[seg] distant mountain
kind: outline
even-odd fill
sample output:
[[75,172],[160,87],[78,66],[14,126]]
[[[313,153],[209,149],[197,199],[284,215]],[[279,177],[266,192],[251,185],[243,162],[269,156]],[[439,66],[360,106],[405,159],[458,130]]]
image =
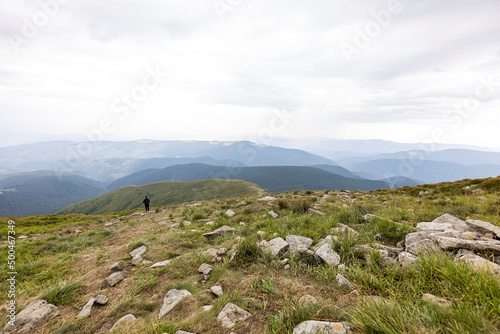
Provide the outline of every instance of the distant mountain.
[[258,196],[266,193],[263,189],[256,185],[245,181],[237,180],[222,180],[201,180],[186,182],[171,181],[165,182],[160,182],[139,186],[128,186],[112,191],[100,196],[73,204],[57,212],[59,214],[79,213],[84,214],[100,214],[144,207],[142,201],[147,194],[151,201],[150,205],[152,209],[156,206],[161,206],[181,203],[193,201],[199,201],[244,196]]
[[199,162],[216,165],[233,166],[300,166],[320,164],[334,164],[331,160],[300,150],[261,145],[246,141],[225,142],[221,141],[163,141],[140,140],[122,142],[102,141],[78,143],[63,141],[38,143],[0,148],[0,173],[26,172],[43,169],[58,171],[80,172],[84,171],[87,177],[103,180],[111,180],[142,169],[154,167],[161,168],[176,164]]
[[388,178],[384,179],[379,180],[385,182],[392,184],[393,184],[398,187],[409,186],[415,186],[423,184],[425,184],[425,182],[405,177],[400,176],[397,176]]
[[351,190],[370,190],[391,188],[387,182],[350,178],[328,172],[319,168],[311,167],[285,166],[249,167],[241,167],[231,168],[220,166],[214,166],[202,164],[189,164],[168,167],[163,169],[152,169],[141,171],[119,179],[109,184],[108,189],[110,190],[129,185],[141,185],[153,182],[166,181],[186,181],[217,178],[221,179],[239,179],[254,183],[272,192],[280,192],[298,190],[321,190],[325,189],[336,190],[344,189]]
[[28,175],[23,175],[15,176],[0,180],[0,216],[3,217],[13,216],[17,217],[22,216],[48,214],[53,213],[73,203],[100,195],[104,193],[103,184],[77,175],[43,176]]
[[328,172],[332,173],[347,177],[358,179],[362,179],[363,178],[353,173],[347,169],[337,165],[314,165],[310,167],[314,167],[319,168]]

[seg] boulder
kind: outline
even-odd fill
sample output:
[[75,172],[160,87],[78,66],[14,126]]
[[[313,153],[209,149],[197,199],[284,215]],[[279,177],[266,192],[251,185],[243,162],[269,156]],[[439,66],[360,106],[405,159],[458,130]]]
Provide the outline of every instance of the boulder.
[[443,231],[451,229],[453,229],[453,225],[449,223],[444,223],[426,222],[422,222],[418,224],[417,224],[416,228],[418,232],[422,231],[429,232],[434,232]]
[[372,220],[372,219],[376,217],[374,214],[366,214],[362,217],[364,218],[362,219],[368,222]]
[[233,217],[237,214],[232,210],[230,209],[228,210],[227,210],[225,214],[229,217]]
[[468,219],[466,222],[467,226],[468,226],[474,230],[484,234],[488,233],[492,233],[493,234],[498,238],[500,238],[500,227],[493,225],[490,223],[478,220],[476,220]]
[[142,255],[144,255],[147,250],[146,246],[140,246],[142,247],[137,248],[131,252],[130,251],[130,255],[132,258],[132,264],[134,265],[138,265],[142,263],[143,261]]
[[96,299],[94,298],[92,298],[83,308],[78,314],[76,317],[76,319],[82,318],[85,317],[90,316],[92,306],[94,305]]
[[431,251],[435,251],[439,249],[434,242],[430,237],[428,232],[416,232],[412,233],[409,233],[405,238],[406,252],[413,253],[411,254],[418,255],[427,252]]
[[111,331],[118,326],[123,323],[136,321],[137,319],[134,315],[130,314],[126,315],[121,318],[115,323],[111,329]]
[[419,258],[419,257],[408,252],[403,252],[399,254],[397,260],[399,264],[403,267],[406,267],[412,264],[418,260]]
[[222,287],[218,286],[214,286],[210,288],[210,292],[216,296],[219,297],[223,295],[223,291]]
[[307,248],[300,246],[299,246],[297,250],[298,255],[302,257],[310,264],[316,265],[317,264],[322,263],[322,261],[316,253],[312,251]]
[[16,315],[15,322],[14,321],[15,326],[13,326],[9,323],[7,323],[1,332],[2,334],[13,333],[23,334],[32,332],[35,328],[37,326],[43,322],[48,318],[56,316],[59,312],[56,306],[49,304],[44,300],[37,300],[32,302]]
[[163,267],[167,266],[170,262],[170,260],[167,260],[163,261],[155,263],[149,267],[152,269]]
[[329,244],[325,244],[318,249],[317,248],[316,254],[320,259],[326,263],[331,266],[337,267],[340,263],[340,257],[333,249]]
[[335,228],[332,228],[332,233],[339,233],[337,232],[350,233],[355,235],[359,235],[359,233],[355,230],[348,226],[344,224],[338,223],[337,226],[339,227]]
[[224,225],[211,232],[210,232],[203,234],[204,237],[210,240],[213,239],[220,237],[226,234],[234,233],[235,229],[231,227]]
[[354,287],[352,283],[346,278],[341,274],[337,274],[336,279],[337,283],[343,288],[347,290],[351,290],[355,288]]
[[279,216],[277,213],[272,210],[267,213],[273,218],[278,218]]
[[427,293],[423,295],[421,299],[425,302],[431,303],[444,308],[450,307],[454,304],[452,302],[446,299],[435,296]]
[[500,275],[500,265],[490,261],[469,251],[464,250],[460,250],[456,256],[456,260],[464,262],[470,264],[474,268],[478,270],[485,270],[490,272],[493,274]]
[[208,275],[212,272],[213,268],[212,266],[205,263],[204,263],[198,268],[198,272],[204,275]]
[[295,255],[299,254],[297,250],[299,246],[302,247],[306,248],[312,245],[313,240],[309,238],[300,236],[293,235],[289,235],[287,236],[286,237],[286,242],[290,245],[289,250],[291,254]]
[[102,295],[98,295],[95,299],[95,304],[101,305],[105,305],[107,304],[109,300],[106,296]]
[[293,334],[346,334],[351,333],[350,327],[346,324],[337,322],[333,322],[315,321],[311,320],[303,322],[296,326],[293,330]]
[[236,305],[232,303],[227,303],[222,310],[218,315],[218,319],[221,323],[222,327],[228,329],[233,328],[237,323],[241,323],[246,321],[252,317],[251,313],[247,312]]
[[263,251],[272,255],[272,256],[276,256],[283,255],[289,249],[290,245],[284,240],[280,237],[278,237],[268,242],[264,240],[260,242],[257,244]]
[[309,212],[317,215],[324,216],[326,215],[322,212],[318,210],[312,209],[314,208],[309,208],[308,211]]
[[471,230],[464,221],[458,218],[448,214],[445,214],[433,220],[432,223],[452,224],[454,230],[460,231],[462,232],[469,231]]
[[316,298],[310,295],[305,295],[301,297],[298,302],[300,306],[301,305],[314,304],[318,304],[318,302]]
[[112,287],[119,283],[120,282],[125,278],[121,272],[114,272],[103,281],[101,285],[101,289],[107,288],[108,287]]
[[457,238],[448,237],[442,236],[435,236],[434,239],[443,250],[449,251],[454,250],[465,249],[474,251],[489,252],[496,254],[500,254],[500,241],[492,239],[480,240],[468,240]]
[[192,296],[190,292],[186,290],[182,290],[170,289],[164,298],[163,303],[163,305],[159,312],[159,317],[160,319],[170,312],[180,301],[189,296]]
[[334,244],[338,241],[338,236],[335,236],[329,235],[324,238],[320,239],[318,243],[312,248],[316,251],[325,244],[329,244],[333,249]]
[[110,268],[111,272],[113,272],[122,271],[124,268],[126,264],[124,261],[117,261],[119,262],[115,262]]

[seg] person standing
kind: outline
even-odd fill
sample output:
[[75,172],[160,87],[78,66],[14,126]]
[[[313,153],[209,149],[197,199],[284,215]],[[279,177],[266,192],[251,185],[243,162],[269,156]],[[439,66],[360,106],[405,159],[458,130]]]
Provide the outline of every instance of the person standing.
[[145,211],[148,212],[149,212],[149,205],[150,201],[147,196],[146,196],[144,200],[143,201],[143,202],[145,206]]

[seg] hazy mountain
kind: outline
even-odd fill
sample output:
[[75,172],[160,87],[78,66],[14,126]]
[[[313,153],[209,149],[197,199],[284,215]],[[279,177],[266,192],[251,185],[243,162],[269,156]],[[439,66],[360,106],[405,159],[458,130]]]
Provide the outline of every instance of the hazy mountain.
[[27,175],[23,176],[14,176],[0,181],[0,217],[15,216],[21,216],[47,214],[53,213],[73,203],[103,194],[106,191],[99,186],[104,186],[96,181],[87,179],[83,177],[74,175],[50,176],[36,176]]
[[396,176],[379,180],[381,181],[396,185],[401,187],[404,186],[415,186],[427,183],[425,182],[401,176]]
[[311,167],[287,166],[247,167],[231,168],[220,166],[213,166],[201,164],[188,164],[168,167],[163,169],[151,169],[138,172],[114,181],[108,187],[108,189],[116,189],[128,185],[141,185],[153,182],[166,181],[186,181],[217,178],[220,179],[239,179],[254,183],[272,192],[278,192],[298,190],[316,190],[329,189],[334,190],[345,189],[352,190],[356,189],[363,190],[369,190],[390,188],[391,187],[387,182],[350,178],[328,172],[319,168]]
[[347,169],[337,165],[314,165],[310,167],[314,167],[322,169],[329,172],[343,176],[352,178],[357,179],[363,178],[353,173]]
[[198,181],[182,182],[173,181],[165,182],[160,182],[139,186],[128,186],[112,191],[100,196],[73,204],[57,212],[59,214],[79,213],[84,214],[99,214],[143,207],[142,201],[147,194],[151,201],[151,207],[195,201],[219,199],[242,196],[259,196],[265,193],[263,189],[256,185],[245,181],[237,180],[196,180]]

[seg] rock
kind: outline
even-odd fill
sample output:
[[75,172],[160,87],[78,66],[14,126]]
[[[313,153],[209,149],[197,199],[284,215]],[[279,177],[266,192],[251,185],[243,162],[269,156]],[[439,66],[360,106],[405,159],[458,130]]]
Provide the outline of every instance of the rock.
[[17,238],[19,239],[26,239],[29,237],[25,235],[22,235]]
[[231,227],[224,225],[211,232],[210,232],[203,234],[204,237],[210,240],[213,239],[220,237],[226,234],[234,233],[235,229]]
[[218,315],[218,319],[221,323],[223,328],[229,329],[234,327],[237,323],[241,323],[246,321],[252,317],[250,313],[244,310],[232,303],[227,303],[222,310]]
[[305,295],[301,297],[298,302],[300,304],[298,305],[314,304],[318,304],[318,302],[316,298],[310,295]]
[[195,334],[195,333],[183,331],[181,330],[177,330],[175,334]]
[[468,240],[456,238],[447,237],[443,236],[435,236],[434,238],[442,249],[447,251],[451,250],[464,249],[480,251],[485,252],[491,252],[496,254],[500,254],[500,241],[492,239],[488,240]]
[[476,220],[468,219],[466,222],[467,226],[468,226],[474,230],[484,234],[485,233],[493,233],[498,238],[500,238],[500,227],[493,225],[490,223],[478,220]]
[[316,254],[320,259],[326,263],[331,266],[337,267],[340,263],[340,257],[333,249],[329,244],[325,244],[319,248],[316,252]]
[[309,238],[300,236],[292,235],[288,235],[286,238],[286,242],[290,245],[289,250],[290,253],[294,255],[298,254],[297,248],[300,246],[306,248],[310,246],[312,244],[313,240]]
[[136,321],[137,319],[134,315],[130,314],[126,315],[121,318],[115,323],[111,329],[112,330],[118,326],[123,323]]
[[403,267],[406,267],[417,261],[419,259],[418,256],[412,254],[408,252],[401,252],[398,256],[397,260],[399,264]]
[[2,334],[11,333],[17,333],[21,334],[33,332],[34,328],[43,322],[48,318],[56,316],[59,312],[56,306],[49,304],[44,300],[37,300],[32,302],[16,315],[14,324],[15,326],[10,325],[12,324],[7,323],[1,332]]
[[296,326],[293,330],[293,334],[346,334],[351,333],[350,328],[347,324],[340,323],[336,322],[332,322],[316,321],[311,320],[303,322]]
[[312,248],[316,251],[325,244],[329,244],[333,249],[334,244],[338,241],[338,237],[336,236],[329,235],[324,238],[320,239],[318,243]]
[[212,257],[213,261],[216,262],[221,262],[222,260],[222,255],[226,253],[228,249],[224,248],[217,249],[213,248],[211,248],[206,250],[202,253],[211,257]]
[[337,283],[343,288],[349,290],[355,289],[352,283],[346,278],[341,274],[337,274],[336,279]]
[[185,226],[191,226],[192,224],[192,222],[185,220],[183,222],[184,227]]
[[332,233],[339,232],[347,233],[351,233],[355,235],[359,235],[359,233],[350,227],[344,224],[338,223],[337,226],[339,227],[335,228],[332,228]]
[[210,311],[212,308],[213,310],[213,305],[207,305],[202,307],[205,312]]
[[418,232],[422,231],[431,232],[444,231],[449,229],[453,229],[453,225],[449,223],[442,223],[426,222],[422,222],[418,224],[417,224],[416,228]]
[[378,241],[383,241],[384,238],[383,237],[381,234],[376,234],[374,237],[375,240]]
[[493,274],[500,275],[500,265],[490,261],[469,251],[465,250],[460,250],[455,259],[469,264],[475,269],[478,270],[484,270],[488,271]]
[[277,213],[272,210],[267,213],[273,218],[278,218],[279,216]]
[[399,266],[399,263],[393,258],[388,256],[381,259],[381,268],[385,269],[386,268],[394,267]]
[[182,290],[170,289],[164,298],[163,303],[163,305],[159,312],[159,317],[160,319],[170,312],[179,302],[185,298],[192,296],[190,292],[186,290]]
[[363,220],[364,220],[368,222],[372,220],[372,219],[376,217],[375,215],[371,214],[366,214],[363,216]]
[[308,212],[309,212],[317,215],[324,216],[326,215],[322,212],[321,211],[310,208],[309,207]]
[[155,269],[153,268],[158,268],[167,266],[170,262],[170,260],[167,260],[159,262],[153,264],[153,265],[150,266],[150,268]]
[[384,251],[388,256],[396,258],[400,253],[404,251],[404,249],[403,248],[388,246],[381,244],[374,243],[370,245],[372,248],[380,251]]
[[125,278],[122,274],[121,272],[114,272],[103,281],[101,285],[101,289],[103,289],[108,287],[112,287],[119,283],[120,282]]
[[214,222],[213,221],[209,221],[205,223],[205,225],[210,226],[214,225]]
[[111,272],[115,272],[122,271],[126,264],[124,261],[117,261],[119,262],[115,262],[110,268]]
[[171,229],[180,227],[180,223],[175,223],[170,226]]
[[244,222],[239,222],[239,226],[244,226],[247,224]]
[[95,304],[101,305],[105,305],[107,304],[109,300],[106,296],[102,295],[98,295],[95,299]]
[[210,288],[210,292],[216,296],[219,297],[223,295],[223,291],[222,287],[218,286],[214,286]]
[[407,235],[405,239],[406,251],[415,255],[418,255],[426,252],[438,250],[433,240],[430,239],[428,232],[414,232]]
[[135,249],[131,252],[130,251],[130,256],[133,258],[137,256],[141,256],[145,254],[147,250],[147,247],[143,245],[144,246],[139,247]]
[[427,293],[423,295],[421,299],[425,302],[432,303],[444,308],[450,307],[454,304],[452,302],[446,299],[435,296]]
[[257,244],[263,251],[272,255],[273,256],[277,256],[282,255],[288,250],[290,245],[284,240],[280,237],[278,237],[268,242],[264,240],[260,242]]
[[145,265],[149,265],[153,263],[152,261],[148,260],[143,260],[141,263]]
[[213,268],[212,266],[204,263],[198,268],[198,272],[204,275],[208,275],[212,272]]
[[272,201],[276,200],[276,198],[271,196],[266,196],[257,200],[264,201]]
[[472,230],[467,226],[465,222],[460,219],[448,214],[445,214],[433,220],[432,223],[437,223],[450,224],[452,225],[454,230],[460,231],[463,232]]
[[230,209],[228,210],[227,210],[225,214],[229,217],[233,217],[237,214],[232,210]]
[[91,309],[94,304],[95,300],[95,298],[92,298],[83,308],[78,314],[76,317],[76,319],[77,319],[89,316],[91,312]]
[[310,264],[316,265],[317,264],[322,263],[322,261],[316,253],[312,251],[307,248],[300,246],[299,246],[297,250],[298,255],[302,257]]
[[337,267],[338,269],[338,270],[343,272],[347,272],[348,270],[347,266],[345,264],[341,264]]

